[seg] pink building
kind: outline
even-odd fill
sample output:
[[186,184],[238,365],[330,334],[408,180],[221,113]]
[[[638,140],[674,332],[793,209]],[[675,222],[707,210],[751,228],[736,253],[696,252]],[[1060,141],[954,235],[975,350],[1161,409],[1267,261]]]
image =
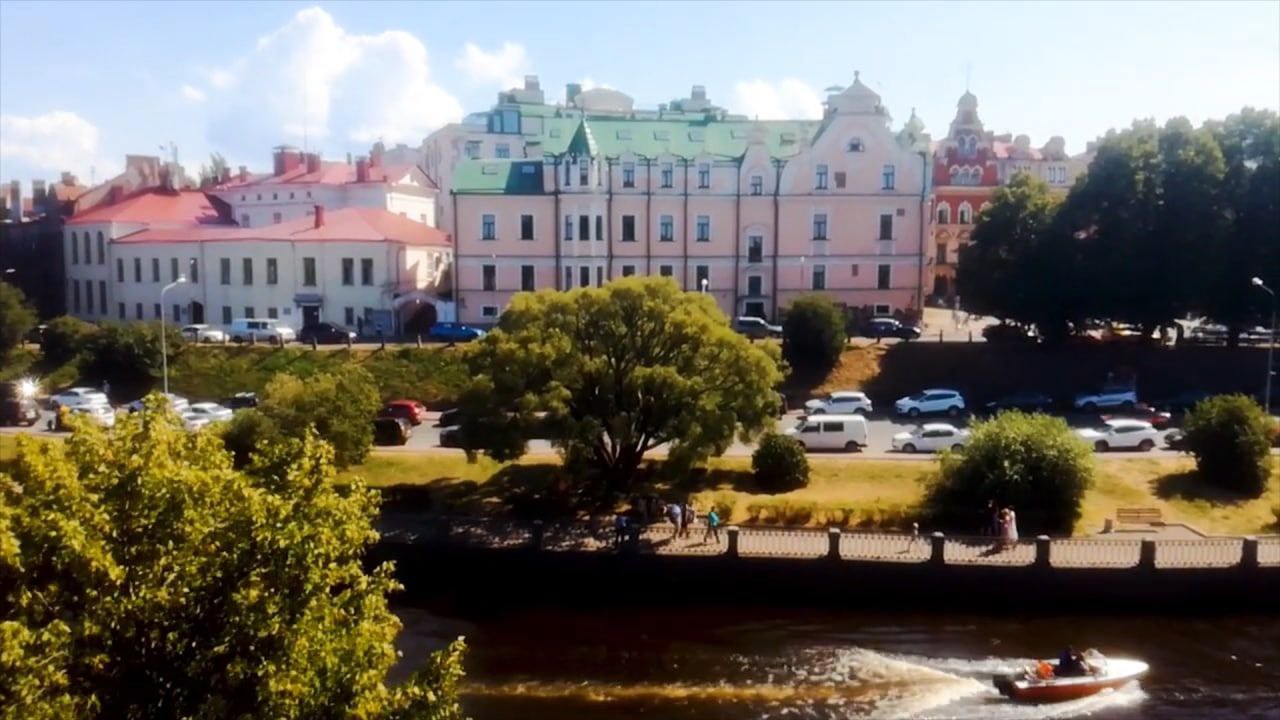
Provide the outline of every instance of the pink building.
[[[828,97],[823,119],[811,121],[750,121],[715,108],[696,87],[694,96],[654,112],[633,111],[628,97],[613,90],[578,93],[577,103],[593,103],[595,108],[548,115],[545,105],[511,103],[520,114],[537,113],[542,136],[517,135],[525,158],[461,159],[450,169],[448,209],[455,235],[458,309],[462,322],[492,323],[516,291],[600,286],[616,276],[667,275],[687,290],[711,293],[726,314],[772,318],[796,296],[821,291],[846,306],[884,315],[920,307],[928,216],[928,139],[915,117],[896,135],[879,96],[856,78],[851,86]],[[521,114],[503,121],[521,133]]]

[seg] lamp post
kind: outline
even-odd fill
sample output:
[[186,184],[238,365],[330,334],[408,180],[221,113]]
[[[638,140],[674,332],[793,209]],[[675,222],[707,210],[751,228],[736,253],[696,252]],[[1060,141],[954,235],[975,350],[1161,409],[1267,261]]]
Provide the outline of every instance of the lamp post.
[[167,369],[167,352],[165,328],[165,309],[164,297],[166,292],[179,285],[187,282],[185,275],[179,275],[178,279],[163,287],[160,292],[161,318],[160,328],[162,359],[162,375],[163,391],[167,398],[169,391]]
[[1275,292],[1264,284],[1261,278],[1253,277],[1251,281],[1252,285],[1262,290],[1271,296],[1272,306],[1269,338],[1267,356],[1267,365],[1265,378],[1263,404],[1269,417],[1271,413],[1271,397],[1273,366],[1273,353],[1277,340],[1276,333],[1277,327],[1277,297]]
[[708,289],[709,280],[705,277],[700,280],[700,291],[702,294],[706,294]]

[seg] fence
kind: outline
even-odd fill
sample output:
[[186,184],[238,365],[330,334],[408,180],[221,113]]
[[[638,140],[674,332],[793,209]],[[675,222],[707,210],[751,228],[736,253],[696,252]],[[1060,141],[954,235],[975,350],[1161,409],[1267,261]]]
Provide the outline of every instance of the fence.
[[1280,566],[1280,536],[1183,540],[1084,538],[1051,539],[1044,536],[1007,543],[997,538],[895,533],[846,532],[834,527],[827,530],[753,526],[710,529],[700,523],[680,531],[666,524],[617,528],[605,522],[519,523],[471,518],[450,518],[387,514],[380,519],[380,531],[387,542],[518,549],[543,552],[602,552],[636,554],[846,560],[964,566],[1000,566],[1056,568],[1212,568]]

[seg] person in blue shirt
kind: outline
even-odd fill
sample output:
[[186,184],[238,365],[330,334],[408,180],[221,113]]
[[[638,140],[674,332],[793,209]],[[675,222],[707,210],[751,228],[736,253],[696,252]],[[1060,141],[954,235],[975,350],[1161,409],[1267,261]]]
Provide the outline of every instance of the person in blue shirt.
[[719,528],[720,522],[720,518],[714,506],[712,506],[707,513],[706,518],[706,530],[704,534],[703,542],[705,543],[708,538],[714,538],[716,544],[720,542]]

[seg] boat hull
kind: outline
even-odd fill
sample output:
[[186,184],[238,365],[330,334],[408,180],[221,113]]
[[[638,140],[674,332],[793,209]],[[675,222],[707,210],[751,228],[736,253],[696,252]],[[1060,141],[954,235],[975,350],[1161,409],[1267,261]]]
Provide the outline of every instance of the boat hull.
[[1001,694],[1017,702],[1034,703],[1052,703],[1068,701],[1090,696],[1105,691],[1119,688],[1140,677],[1148,668],[1144,662],[1128,660],[1111,660],[1105,670],[1095,675],[1071,677],[1058,677],[1043,679],[1031,677],[1026,673],[1019,673],[994,676],[994,684]]

